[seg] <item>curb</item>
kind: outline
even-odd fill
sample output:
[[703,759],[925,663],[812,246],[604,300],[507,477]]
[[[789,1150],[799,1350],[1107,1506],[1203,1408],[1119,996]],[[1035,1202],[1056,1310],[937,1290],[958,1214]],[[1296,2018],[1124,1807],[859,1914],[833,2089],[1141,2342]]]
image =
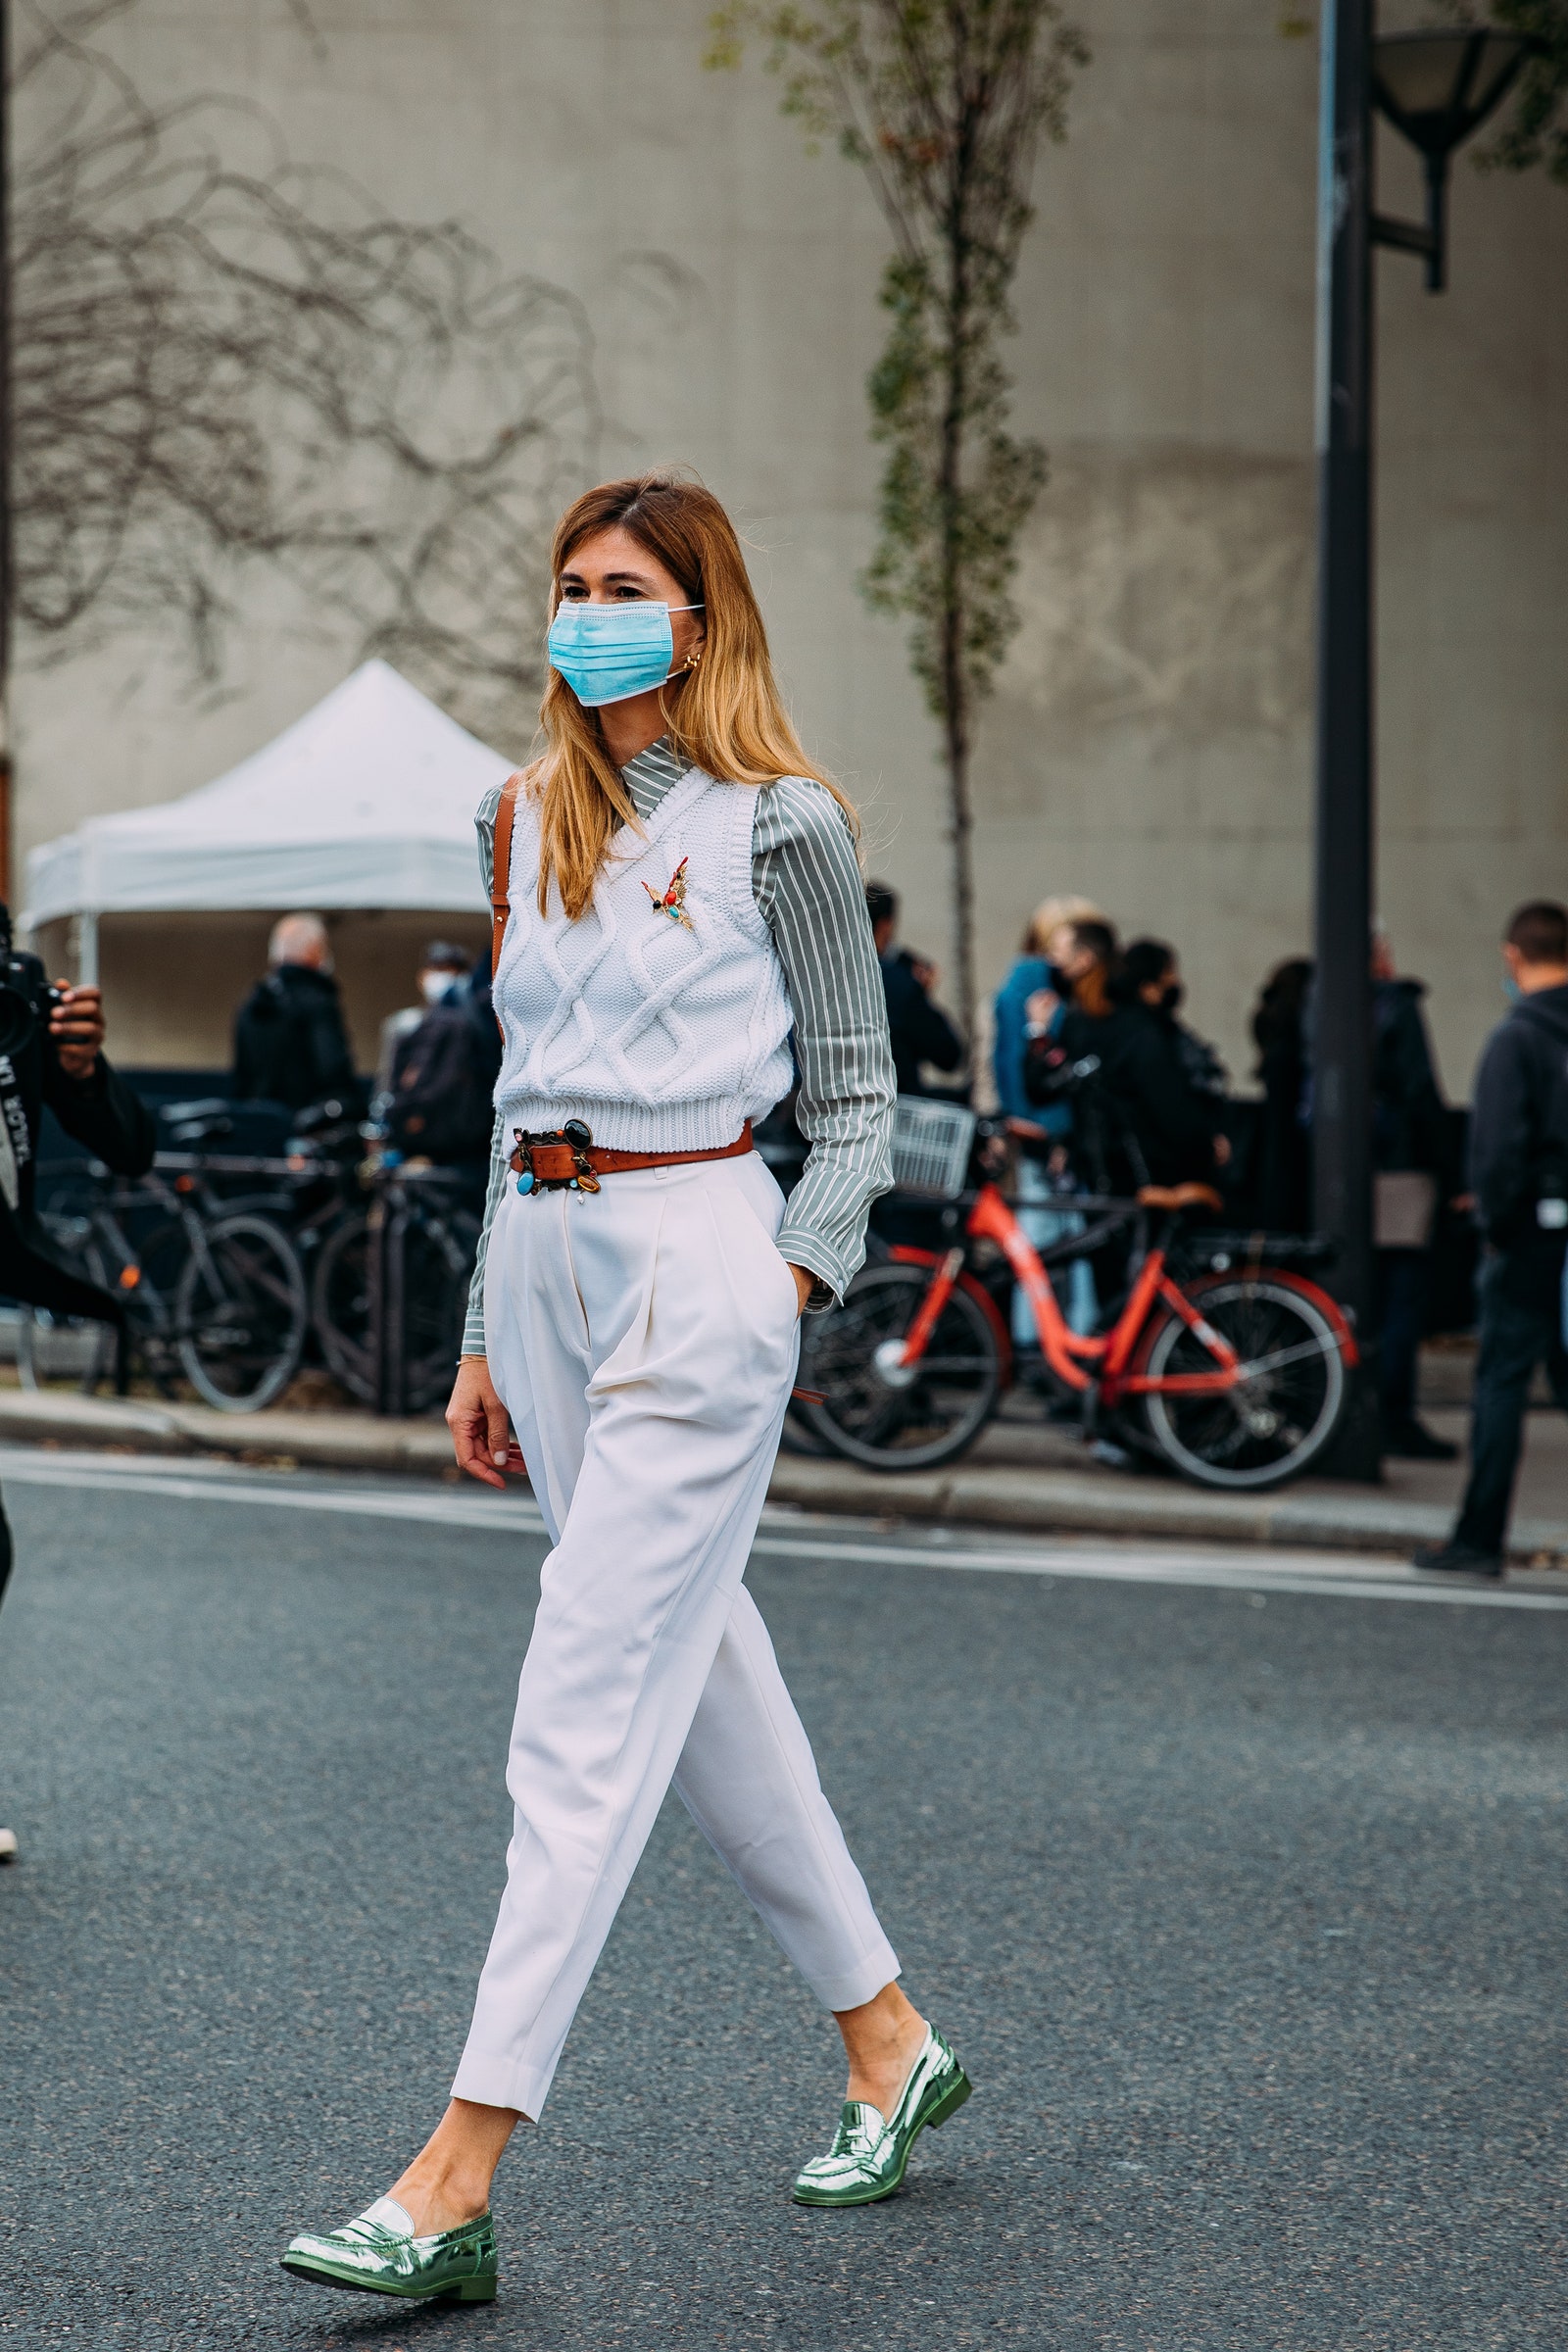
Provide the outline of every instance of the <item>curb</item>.
[[[1056,1535],[1067,1534],[1396,1555],[1446,1534],[1452,1516],[1446,1507],[1369,1495],[1285,1492],[1273,1496],[1223,1495],[1162,1481],[1155,1485],[1060,1469],[989,1464],[882,1477],[845,1463],[784,1453],[775,1461],[768,1500],[804,1510]],[[449,1437],[440,1422],[378,1420],[368,1415],[272,1410],[258,1416],[227,1415],[206,1408],[0,1391],[0,1442],[171,1455],[219,1454],[260,1467],[350,1469],[439,1478],[455,1475]],[[1509,1559],[1568,1566],[1568,1522],[1523,1519],[1510,1530]]]
[[0,1391],[0,1444],[11,1442],[176,1455],[214,1452],[261,1466],[296,1465],[439,1475],[453,1467],[451,1442],[442,1423],[423,1420],[378,1420],[367,1414],[271,1411],[257,1415],[230,1415],[207,1408]]
[[[768,1499],[823,1512],[1004,1528],[1040,1535],[1083,1535],[1242,1544],[1250,1547],[1407,1556],[1413,1545],[1446,1536],[1453,1516],[1447,1507],[1359,1495],[1341,1499],[1321,1494],[1248,1497],[1211,1494],[1172,1483],[1150,1493],[1135,1484],[1054,1469],[1027,1470],[999,1466],[878,1477],[842,1464],[785,1455],[775,1464]],[[1507,1556],[1520,1564],[1568,1564],[1568,1524],[1520,1518],[1511,1530]]]

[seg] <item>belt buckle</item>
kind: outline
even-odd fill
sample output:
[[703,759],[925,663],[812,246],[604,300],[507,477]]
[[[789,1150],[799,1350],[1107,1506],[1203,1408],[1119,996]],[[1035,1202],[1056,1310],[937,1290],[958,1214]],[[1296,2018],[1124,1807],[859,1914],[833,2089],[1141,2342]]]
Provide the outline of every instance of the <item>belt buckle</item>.
[[[591,1130],[581,1121],[569,1120],[561,1131],[532,1134],[519,1128],[514,1130],[516,1152],[523,1165],[516,1177],[516,1193],[522,1197],[547,1190],[570,1189],[583,1193],[598,1193],[602,1187],[587,1155],[592,1144]],[[574,1173],[568,1177],[546,1177],[536,1172],[533,1162],[533,1147],[541,1145],[564,1146],[571,1150]]]
[[585,1123],[577,1120],[566,1121],[562,1133],[562,1139],[571,1147],[576,1174],[570,1181],[571,1187],[583,1193],[596,1194],[601,1190],[599,1178],[592,1167],[588,1155],[593,1141],[591,1131]]

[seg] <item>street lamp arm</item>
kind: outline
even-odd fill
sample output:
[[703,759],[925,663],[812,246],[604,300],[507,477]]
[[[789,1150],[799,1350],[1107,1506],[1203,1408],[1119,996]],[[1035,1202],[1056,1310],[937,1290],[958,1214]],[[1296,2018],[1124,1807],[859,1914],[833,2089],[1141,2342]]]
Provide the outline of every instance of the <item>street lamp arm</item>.
[[1440,249],[1428,225],[1408,221],[1381,214],[1373,214],[1371,228],[1373,241],[1380,245],[1430,258]]
[[1372,243],[1420,256],[1426,260],[1426,289],[1432,293],[1446,290],[1448,155],[1428,153],[1424,157],[1427,202],[1425,222],[1417,223],[1375,212],[1371,215],[1370,233]]

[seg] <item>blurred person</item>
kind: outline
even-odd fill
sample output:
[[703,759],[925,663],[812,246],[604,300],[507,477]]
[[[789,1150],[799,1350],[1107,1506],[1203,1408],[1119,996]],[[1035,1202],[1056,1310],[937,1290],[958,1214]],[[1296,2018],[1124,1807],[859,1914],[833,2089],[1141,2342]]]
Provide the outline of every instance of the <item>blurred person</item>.
[[1438,1202],[1457,1190],[1457,1174],[1450,1166],[1449,1122],[1437,1079],[1422,1005],[1424,983],[1397,975],[1390,939],[1380,929],[1372,943],[1374,1233],[1376,1248],[1379,1397],[1383,1452],[1398,1458],[1453,1460],[1459,1448],[1427,1429],[1416,1413],[1416,1389]]
[[[1031,1033],[1031,1005],[1035,1034],[1052,1035],[1065,1008],[1057,960],[1071,950],[1071,926],[1075,920],[1103,920],[1098,907],[1085,898],[1062,895],[1042,901],[1025,931],[1018,955],[994,1002],[993,1070],[1000,1106],[1017,1146],[1016,1201],[1020,1226],[1037,1249],[1042,1250],[1084,1230],[1082,1215],[1050,1206],[1055,1193],[1072,1188],[1066,1148],[1072,1125],[1071,1103],[1065,1100],[1036,1105],[1024,1085],[1024,1065]],[[1087,1259],[1076,1259],[1064,1268],[1065,1311],[1070,1328],[1083,1334],[1093,1329],[1098,1310],[1092,1270]],[[1040,1346],[1032,1306],[1022,1285],[1014,1285],[1011,1307],[1013,1347],[1026,1372]]]
[[491,1009],[488,986],[478,996],[472,987],[468,953],[447,943],[434,943],[424,953],[418,981],[425,1007],[394,1045],[388,1085],[381,1115],[389,1144],[406,1158],[426,1160],[463,1177],[481,1209],[488,1180],[494,1126],[493,1089],[502,1064],[501,1038]]
[[1217,1050],[1178,1018],[1186,993],[1176,950],[1167,943],[1145,937],[1131,943],[1123,953],[1119,991],[1124,1002],[1141,1004],[1168,1033],[1181,1069],[1193,1094],[1209,1106],[1216,1168],[1229,1166],[1232,1146],[1223,1124],[1228,1096],[1228,1075]]
[[1187,993],[1176,950],[1167,943],[1145,937],[1131,943],[1123,953],[1122,988],[1129,1001],[1134,997],[1155,1013],[1171,1030],[1183,1069],[1194,1092],[1223,1104],[1228,1095],[1228,1075],[1218,1051],[1178,1017]]
[[932,1091],[921,1077],[922,1063],[947,1073],[960,1069],[967,1049],[958,1031],[929,996],[941,977],[936,964],[912,952],[895,946],[899,909],[899,899],[888,885],[872,880],[865,885],[865,900],[885,993],[890,1037],[899,1094],[922,1095]]
[[[58,982],[51,992],[38,957],[13,952],[10,910],[0,902],[0,1294],[60,1315],[81,1315],[118,1324],[122,1320],[119,1301],[58,1266],[36,1211],[36,1145],[43,1109],[49,1107],[66,1133],[120,1176],[138,1177],[153,1164],[157,1129],[152,1114],[103,1055],[105,1029],[100,989]],[[12,1534],[0,1503],[0,1597],[4,1592],[13,1563]],[[0,1862],[15,1860],[18,1844],[14,1832],[0,1828]]]
[[318,914],[300,912],[285,915],[273,926],[269,945],[270,971],[247,995],[235,1018],[232,1092],[235,1099],[273,1102],[295,1111],[334,1097],[348,1103],[357,1099],[358,1082],[346,1034],[325,925]]
[[474,959],[467,952],[452,943],[436,941],[423,948],[416,980],[417,1002],[386,1015],[380,1026],[374,1092],[378,1104],[384,1109],[383,1098],[390,1098],[399,1047],[418,1026],[428,1009],[442,1003],[468,979]]
[[1062,955],[1070,950],[1071,925],[1076,921],[1103,921],[1102,910],[1087,899],[1068,895],[1043,900],[1026,927],[1017,956],[994,1000],[993,1070],[999,1104],[1011,1127],[1016,1121],[1058,1139],[1067,1133],[1071,1114],[1065,1105],[1051,1105],[1049,1116],[1030,1102],[1023,1084],[1023,1067],[1028,1043],[1029,1000],[1049,991],[1060,1004],[1062,992],[1056,967]]
[[1544,1364],[1556,1400],[1568,1410],[1568,1354],[1564,1343],[1564,1263],[1568,1249],[1568,910],[1555,902],[1535,901],[1516,909],[1503,936],[1504,988],[1514,1003],[1484,1048],[1476,1078],[1470,1135],[1470,1184],[1484,1244],[1479,1285],[1479,1340],[1470,1435],[1470,1473],[1454,1529],[1444,1544],[1420,1547],[1413,1556],[1417,1567],[1500,1579],[1529,1386],[1537,1364]]
[[1259,1054],[1254,1073],[1264,1089],[1258,1139],[1258,1221],[1264,1229],[1288,1235],[1309,1232],[1312,1218],[1310,1138],[1306,1115],[1308,1072],[1305,1010],[1314,969],[1311,959],[1296,956],[1276,966],[1260,993],[1250,1026]]
[[1130,1195],[1146,1184],[1171,1185],[1186,1181],[1212,1181],[1221,1162],[1213,1102],[1193,1089],[1163,998],[1167,983],[1163,974],[1128,978],[1110,926],[1086,920],[1073,926],[1071,951],[1060,967],[1070,984],[1071,1002],[1054,1035],[1032,1038],[1025,1068],[1025,1087],[1039,1102],[1052,1100],[1053,1076],[1064,1066],[1093,1060],[1094,1075],[1074,1096],[1074,1152],[1091,1189]]

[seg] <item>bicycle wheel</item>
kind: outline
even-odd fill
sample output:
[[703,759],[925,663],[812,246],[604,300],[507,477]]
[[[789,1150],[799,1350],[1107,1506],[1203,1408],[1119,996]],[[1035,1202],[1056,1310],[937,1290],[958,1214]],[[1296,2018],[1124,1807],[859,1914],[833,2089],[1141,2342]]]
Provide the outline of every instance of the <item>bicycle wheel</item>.
[[369,1255],[369,1220],[365,1210],[349,1215],[333,1229],[321,1247],[313,1275],[311,1293],[312,1318],[328,1370],[350,1394],[365,1403],[376,1401],[375,1366],[370,1345]]
[[982,1306],[961,1287],[952,1290],[920,1363],[906,1374],[896,1360],[932,1280],[928,1269],[893,1262],[866,1268],[853,1282],[841,1307],[803,1320],[800,1383],[824,1394],[824,1404],[799,1403],[799,1415],[841,1456],[879,1470],[917,1470],[953,1460],[970,1445],[994,1410],[1002,1370],[997,1341]]
[[414,1216],[405,1235],[404,1287],[404,1401],[407,1412],[417,1415],[446,1400],[451,1391],[461,1348],[468,1292],[480,1229],[478,1220],[464,1210],[448,1210],[435,1217]]
[[299,1368],[308,1319],[305,1283],[298,1259],[284,1233],[262,1217],[240,1214],[220,1217],[207,1227],[180,1273],[174,1297],[174,1327],[179,1364],[200,1396],[217,1409],[235,1413],[259,1411],[278,1397]]
[[[1246,1380],[1222,1395],[1147,1395],[1143,1400],[1149,1432],[1161,1451],[1185,1477],[1206,1487],[1259,1492],[1300,1474],[1331,1443],[1348,1393],[1339,1338],[1332,1322],[1310,1295],[1262,1271],[1254,1276],[1210,1276],[1185,1286],[1189,1298],[1251,1370]],[[1214,1371],[1214,1357],[1180,1318],[1170,1314],[1154,1331],[1143,1369],[1152,1379]]]

